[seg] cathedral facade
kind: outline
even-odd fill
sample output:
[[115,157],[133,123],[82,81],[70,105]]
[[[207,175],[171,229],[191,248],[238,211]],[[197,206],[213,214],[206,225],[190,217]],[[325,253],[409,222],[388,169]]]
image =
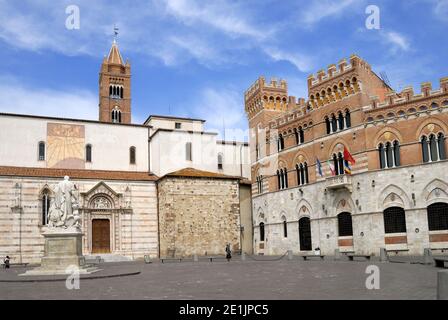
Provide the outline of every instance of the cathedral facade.
[[384,248],[392,255],[422,255],[425,248],[431,249],[434,254],[440,254],[448,250],[448,165],[447,157],[448,111],[448,78],[441,78],[439,89],[433,89],[430,83],[422,83],[420,93],[414,93],[411,86],[397,93],[372,70],[369,64],[356,55],[352,55],[348,61],[344,59],[308,78],[308,96],[306,100],[288,96],[287,81],[272,79],[269,83],[261,76],[245,93],[245,108],[251,132],[250,136],[253,201],[254,249],[257,254],[282,254],[289,249],[298,254],[309,254],[318,249],[321,254],[332,255],[336,252],[379,255],[380,248]]
[[[49,209],[54,198],[55,185],[68,175],[75,186],[82,220],[83,242],[83,255],[114,255],[132,259],[142,259],[146,255],[152,257],[215,254],[223,254],[226,243],[230,242],[236,251],[252,242],[252,226],[250,208],[245,202],[240,208],[240,195],[250,188],[249,143],[218,141],[216,133],[204,131],[204,120],[169,116],[151,116],[142,124],[133,124],[131,116],[131,66],[129,61],[124,61],[115,41],[101,65],[99,79],[99,121],[0,113],[0,256],[10,255],[12,262],[38,263],[44,252],[44,240],[42,233],[47,226]],[[161,222],[170,231],[169,235],[161,235],[159,231]],[[203,210],[191,210],[185,203],[192,203]],[[160,212],[159,198],[162,194],[164,206]],[[246,221],[246,227],[242,228],[241,221]],[[161,251],[160,238],[164,246]]]

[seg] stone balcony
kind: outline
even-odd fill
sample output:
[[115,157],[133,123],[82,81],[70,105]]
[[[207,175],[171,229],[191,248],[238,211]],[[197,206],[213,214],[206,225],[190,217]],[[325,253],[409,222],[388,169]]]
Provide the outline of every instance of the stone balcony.
[[343,175],[333,176],[329,178],[326,179],[326,189],[335,191],[341,189],[346,189],[350,192],[352,192],[352,177],[351,175],[347,175]]

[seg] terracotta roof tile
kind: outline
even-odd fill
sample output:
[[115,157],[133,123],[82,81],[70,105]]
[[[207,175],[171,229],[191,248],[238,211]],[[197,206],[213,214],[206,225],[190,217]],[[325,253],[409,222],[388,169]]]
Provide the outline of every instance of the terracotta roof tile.
[[206,171],[204,171],[192,168],[185,168],[171,173],[169,173],[162,177],[161,179],[168,176],[173,177],[191,177],[193,178],[198,177],[208,178],[229,179],[241,179],[241,177],[235,176],[226,175],[218,173]]
[[64,176],[68,176],[73,179],[87,179],[110,180],[144,181],[155,181],[159,178],[156,175],[146,172],[118,171],[95,170],[73,169],[36,168],[32,167],[18,167],[0,166],[0,176],[10,176],[33,177],[50,177],[63,178]]

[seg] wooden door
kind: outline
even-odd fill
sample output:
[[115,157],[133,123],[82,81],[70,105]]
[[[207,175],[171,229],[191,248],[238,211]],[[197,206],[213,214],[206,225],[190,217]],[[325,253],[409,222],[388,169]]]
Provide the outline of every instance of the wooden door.
[[311,232],[310,223],[310,219],[306,217],[304,217],[299,220],[299,232],[300,250],[303,251],[308,251],[312,250]]
[[105,219],[94,219],[92,222],[92,253],[110,253],[110,221]]

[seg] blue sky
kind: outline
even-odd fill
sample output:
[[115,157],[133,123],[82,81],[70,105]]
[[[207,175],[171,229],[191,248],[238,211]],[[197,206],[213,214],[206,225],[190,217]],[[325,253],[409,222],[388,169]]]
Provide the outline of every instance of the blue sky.
[[[227,139],[244,139],[243,132],[247,127],[243,101],[244,91],[260,76],[283,78],[288,81],[290,95],[307,96],[306,80],[309,75],[355,53],[368,61],[377,73],[386,72],[393,87],[398,90],[413,84],[415,92],[419,92],[421,82],[431,81],[434,89],[439,87],[439,78],[448,76],[447,42],[448,12],[448,0],[333,0],[280,1],[268,0],[209,1],[191,0],[110,1],[105,0],[33,1],[0,0],[0,89],[3,97],[0,101],[0,111],[91,119],[98,118],[98,73],[102,58],[111,46],[114,23],[119,27],[119,46],[123,56],[131,61],[133,78],[132,87],[133,122],[141,124],[150,114],[198,117],[207,120],[207,129],[215,131],[221,130],[223,126],[237,130],[226,135]],[[377,5],[380,10],[380,30],[370,30],[365,27],[367,5]],[[80,8],[80,29],[70,31],[64,26],[67,18],[66,7],[74,4]]]

